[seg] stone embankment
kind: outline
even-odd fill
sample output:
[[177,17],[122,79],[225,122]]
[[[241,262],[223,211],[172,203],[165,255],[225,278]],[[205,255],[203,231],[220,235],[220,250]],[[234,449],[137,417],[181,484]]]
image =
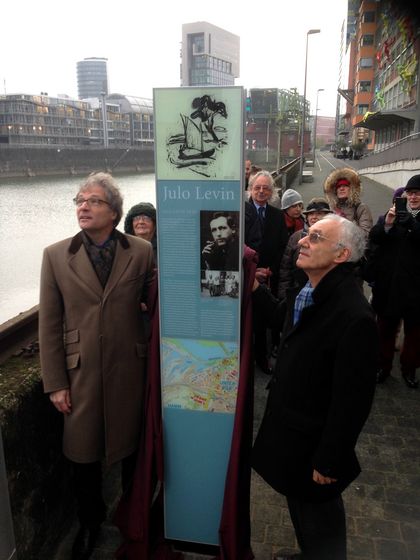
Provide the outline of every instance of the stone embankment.
[[0,146],[0,178],[75,175],[84,175],[93,171],[124,172],[154,172],[154,152],[153,147],[134,148],[112,148],[108,149],[88,147],[81,148],[51,147],[22,147]]

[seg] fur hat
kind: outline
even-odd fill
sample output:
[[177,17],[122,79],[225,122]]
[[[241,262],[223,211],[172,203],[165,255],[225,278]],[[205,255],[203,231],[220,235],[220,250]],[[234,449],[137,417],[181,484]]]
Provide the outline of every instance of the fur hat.
[[306,215],[313,212],[321,212],[330,213],[332,212],[327,201],[323,198],[314,198],[309,201],[306,210],[302,211],[304,212],[302,213]]
[[408,181],[406,186],[405,187],[405,191],[414,190],[420,190],[420,175],[413,175]]
[[294,205],[299,203],[303,205],[303,200],[300,194],[296,191],[292,189],[287,189],[282,196],[281,201],[281,210],[285,210]]
[[140,215],[144,215],[149,216],[156,224],[156,210],[152,203],[146,202],[141,202],[130,209],[125,219],[124,226],[124,231],[129,234],[134,235],[134,231],[132,222],[133,218]]
[[330,173],[326,179],[324,185],[324,191],[328,200],[331,209],[334,211],[338,203],[338,198],[336,192],[337,184],[344,179],[346,185],[347,181],[350,187],[348,199],[348,204],[353,205],[360,203],[361,199],[361,182],[359,174],[351,168],[345,168],[339,168]]

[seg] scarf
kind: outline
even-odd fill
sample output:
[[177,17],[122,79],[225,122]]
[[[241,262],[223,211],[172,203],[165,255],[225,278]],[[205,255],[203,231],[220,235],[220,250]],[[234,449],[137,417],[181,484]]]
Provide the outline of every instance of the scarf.
[[84,246],[95,271],[102,286],[104,288],[110,275],[115,254],[116,248],[116,241],[114,233],[101,245],[96,245],[85,232],[82,232]]
[[284,213],[286,226],[290,235],[295,232],[303,229],[304,225],[304,221],[302,217],[296,218],[297,219],[291,218],[286,212]]

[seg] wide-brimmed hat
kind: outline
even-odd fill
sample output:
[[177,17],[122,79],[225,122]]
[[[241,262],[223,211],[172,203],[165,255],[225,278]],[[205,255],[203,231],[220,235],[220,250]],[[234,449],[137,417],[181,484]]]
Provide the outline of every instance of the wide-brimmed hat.
[[332,213],[332,211],[328,203],[325,199],[314,199],[309,202],[307,206],[306,210],[303,211],[303,214],[307,215],[307,214],[315,212],[319,212]]

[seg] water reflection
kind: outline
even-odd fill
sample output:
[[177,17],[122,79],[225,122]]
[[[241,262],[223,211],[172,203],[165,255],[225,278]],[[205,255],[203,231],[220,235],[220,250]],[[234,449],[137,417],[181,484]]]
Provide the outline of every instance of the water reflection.
[[[0,181],[0,324],[37,304],[39,299],[39,277],[43,249],[50,244],[75,234],[78,230],[75,208],[72,199],[76,194],[82,178],[78,177],[66,178],[23,178]],[[148,201],[155,204],[155,179],[154,174],[117,175],[116,179],[124,198],[124,212],[128,212],[131,206],[141,201]],[[124,215],[118,228],[123,231]]]

